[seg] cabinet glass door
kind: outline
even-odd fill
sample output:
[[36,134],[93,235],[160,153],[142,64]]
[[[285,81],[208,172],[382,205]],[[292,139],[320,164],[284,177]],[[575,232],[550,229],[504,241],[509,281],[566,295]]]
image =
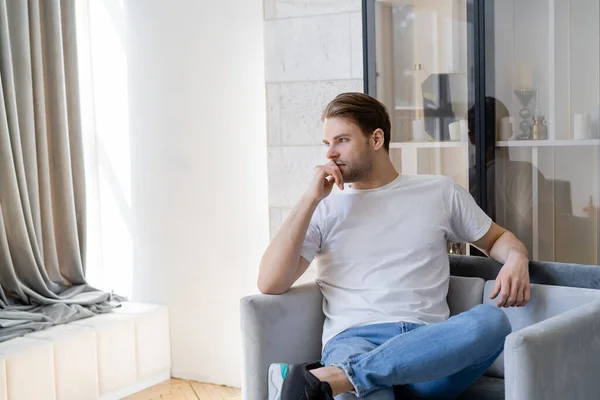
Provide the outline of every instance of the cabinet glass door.
[[600,4],[597,0],[497,0],[485,2],[486,27],[485,31],[486,139],[487,210],[499,224],[514,232],[528,247],[532,259],[600,265],[598,204],[599,200],[600,98]]
[[[375,96],[387,106],[392,122],[392,142],[390,146],[390,156],[398,171],[405,174],[444,174],[467,189],[471,188],[468,179],[473,175],[475,159],[474,136],[469,134],[469,105],[473,103],[472,53],[469,49],[473,34],[471,2],[466,0],[376,0],[367,2],[367,38],[368,42],[367,71],[371,78],[367,88],[368,93]],[[464,253],[466,248],[451,244],[450,251]]]

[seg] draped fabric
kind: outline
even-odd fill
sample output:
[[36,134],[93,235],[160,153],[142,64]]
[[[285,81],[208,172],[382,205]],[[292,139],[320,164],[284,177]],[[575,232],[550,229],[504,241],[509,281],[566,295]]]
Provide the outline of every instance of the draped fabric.
[[87,284],[85,277],[85,191],[83,149],[78,84],[75,24],[75,0],[0,0],[0,341],[59,324],[105,312],[117,305],[121,298],[95,289]]

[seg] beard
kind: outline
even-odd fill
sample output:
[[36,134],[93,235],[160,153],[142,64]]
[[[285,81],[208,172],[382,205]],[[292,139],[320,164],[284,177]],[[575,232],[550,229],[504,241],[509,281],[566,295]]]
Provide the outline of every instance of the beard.
[[352,183],[367,179],[370,175],[373,169],[374,157],[373,153],[372,153],[367,150],[360,153],[358,157],[352,160],[343,161],[339,162],[344,165],[340,169],[345,183]]

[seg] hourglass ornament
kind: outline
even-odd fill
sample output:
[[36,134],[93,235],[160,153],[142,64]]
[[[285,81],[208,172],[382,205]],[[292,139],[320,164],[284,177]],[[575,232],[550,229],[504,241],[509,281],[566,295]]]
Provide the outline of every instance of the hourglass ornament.
[[519,115],[523,120],[519,123],[519,127],[522,132],[516,139],[525,140],[531,139],[531,129],[532,125],[531,118],[532,115],[530,110],[527,107],[529,103],[533,98],[535,96],[536,90],[532,88],[528,88],[524,89],[517,89],[513,91],[521,103],[523,107],[520,111]]

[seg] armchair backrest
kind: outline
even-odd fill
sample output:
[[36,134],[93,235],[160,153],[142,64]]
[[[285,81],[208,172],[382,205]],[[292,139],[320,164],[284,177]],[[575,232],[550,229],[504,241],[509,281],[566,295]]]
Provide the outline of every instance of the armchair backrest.
[[[531,261],[529,268],[531,283],[549,285],[585,288],[600,289],[600,268],[596,265],[588,265],[553,262]],[[452,276],[475,277],[483,278],[486,281],[495,279],[502,266],[499,262],[489,258],[472,256],[450,255],[450,272]]]
[[484,285],[485,281],[481,278],[475,277],[470,277],[450,276],[449,288],[447,296],[447,300],[451,316],[464,312],[482,303],[483,297]]

